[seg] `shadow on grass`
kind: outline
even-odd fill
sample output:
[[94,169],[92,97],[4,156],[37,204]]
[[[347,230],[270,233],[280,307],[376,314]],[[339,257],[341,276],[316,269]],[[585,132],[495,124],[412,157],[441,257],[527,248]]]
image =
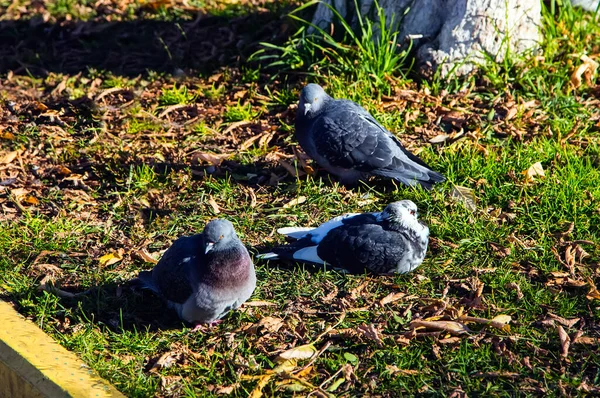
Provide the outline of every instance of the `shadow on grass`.
[[148,290],[142,289],[130,281],[126,281],[120,284],[110,283],[98,285],[78,294],[75,298],[61,298],[62,305],[73,310],[78,315],[99,325],[104,325],[117,334],[124,331],[143,330],[153,331],[166,330],[177,330],[189,325],[179,319],[175,311],[168,306],[160,297]]
[[199,14],[195,20],[183,20],[163,21],[143,19],[132,21],[64,21],[57,23],[42,22],[40,18],[0,21],[0,73],[12,72],[19,74],[29,74],[36,77],[44,77],[50,72],[75,74],[93,69],[128,76],[134,76],[152,71],[172,73],[178,69],[191,69],[209,73],[224,65],[236,64],[258,49],[258,42],[264,40],[270,41],[280,29],[280,13],[266,12],[253,13],[242,17],[219,17]]

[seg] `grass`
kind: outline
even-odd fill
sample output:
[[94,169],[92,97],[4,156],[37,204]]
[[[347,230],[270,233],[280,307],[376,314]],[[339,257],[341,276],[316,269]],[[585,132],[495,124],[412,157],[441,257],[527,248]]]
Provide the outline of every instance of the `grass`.
[[[591,287],[599,284],[600,164],[598,86],[574,88],[569,80],[582,54],[598,54],[600,29],[591,15],[567,6],[544,9],[544,40],[538,58],[511,56],[503,65],[485,64],[479,76],[413,82],[409,59],[397,59],[386,66],[362,34],[342,30],[342,37],[293,36],[293,26],[283,29],[280,17],[292,9],[276,2],[264,4],[268,29],[247,35],[255,8],[216,2],[188,2],[217,14],[221,25],[208,18],[209,42],[219,42],[218,63],[197,71],[192,63],[175,65],[185,72],[174,77],[158,62],[141,74],[138,57],[128,57],[129,42],[113,44],[130,73],[115,67],[89,67],[84,58],[68,56],[62,63],[73,71],[54,71],[55,58],[18,59],[29,68],[0,79],[0,157],[19,151],[11,162],[0,166],[0,295],[130,397],[250,395],[264,378],[264,396],[401,396],[405,395],[450,396],[581,395],[597,393],[600,381],[599,328],[600,307]],[[152,268],[148,255],[157,258],[178,236],[200,232],[207,221],[217,216],[232,220],[242,240],[254,251],[282,241],[273,231],[281,226],[314,225],[345,212],[372,211],[401,198],[415,201],[433,237],[425,263],[411,274],[391,276],[346,275],[330,270],[292,264],[256,262],[258,286],[251,300],[256,304],[231,313],[220,326],[194,334],[154,295],[129,289],[128,282],[139,270]],[[304,79],[267,66],[273,60],[246,61],[251,52],[237,48],[242,40],[255,52],[261,42],[273,42],[282,52],[277,68],[312,74],[308,80],[322,82],[330,94],[359,101],[425,161],[449,180],[428,192],[377,181],[351,189],[339,185],[325,173],[293,175],[282,164],[282,160],[295,167],[294,107]],[[470,334],[413,332],[409,324],[417,320],[460,320],[462,315],[487,319],[510,315],[509,329],[468,322]],[[193,20],[192,12],[170,6],[133,13],[123,4],[122,20],[144,24],[143,18]],[[74,15],[75,3],[63,2],[60,9],[47,8],[50,22],[71,14],[101,25],[101,13],[88,3],[87,15]],[[279,352],[311,343],[321,353],[312,360],[277,362]],[[189,48],[179,39],[171,42],[172,57],[191,58],[210,47],[204,40]],[[477,206],[474,212],[450,196],[455,185],[471,189]],[[563,358],[558,324],[572,339],[568,354]],[[354,71],[348,62],[360,54],[374,63]],[[527,178],[526,171],[539,161],[546,175]],[[176,37],[170,29],[154,25],[156,37]],[[159,44],[141,33],[128,40],[147,40],[139,49]],[[205,28],[185,25],[189,41]],[[216,167],[208,155],[231,154]],[[327,55],[317,69],[309,68],[318,53]],[[443,144],[429,144],[431,138],[449,136]],[[364,80],[370,72],[381,78]]]
[[[297,32],[282,45],[262,43],[264,48],[252,55],[256,60],[269,61],[268,66],[285,71],[306,70],[330,77],[341,74],[360,86],[359,92],[373,94],[381,90],[389,95],[391,87],[390,78],[395,75],[402,75],[410,69],[407,59],[411,47],[402,48],[398,40],[398,32],[392,28],[400,16],[392,15],[387,22],[384,9],[375,1],[375,23],[357,13],[358,27],[357,32],[351,27],[335,8],[323,2],[333,13],[333,20],[341,29],[341,34],[328,33],[323,27],[315,25],[301,15],[322,1],[312,0],[296,9],[288,15],[301,25]],[[354,5],[358,8],[357,0]]]

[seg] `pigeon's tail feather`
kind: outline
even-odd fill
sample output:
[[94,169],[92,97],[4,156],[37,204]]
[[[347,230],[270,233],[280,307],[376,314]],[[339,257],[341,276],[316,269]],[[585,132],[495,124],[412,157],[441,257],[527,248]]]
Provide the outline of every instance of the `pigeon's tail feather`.
[[432,170],[430,170],[428,174],[430,181],[432,181],[435,183],[437,183],[445,181],[447,179],[440,173],[436,172]]
[[406,168],[402,170],[393,170],[385,169],[373,171],[373,174],[394,179],[410,186],[420,185],[427,190],[431,190],[434,184],[445,181],[445,177],[441,174],[430,169],[422,169],[414,171]]
[[279,228],[277,231],[278,233],[297,240],[303,238],[306,234],[314,229],[315,228],[307,227],[286,227],[282,228]]
[[259,254],[258,258],[266,260],[282,259],[294,261],[295,260],[302,262],[306,262],[321,265],[325,263],[319,256],[317,252],[317,245],[312,245],[309,240],[304,239],[288,245],[281,246],[273,248],[271,253]]
[[132,285],[143,289],[149,289],[157,293],[159,292],[158,289],[154,283],[152,276],[152,271],[141,271],[136,278],[134,278],[131,282]]
[[268,252],[270,253],[265,253],[257,255],[256,258],[259,259],[266,260],[279,259],[279,255],[278,254],[273,252]]

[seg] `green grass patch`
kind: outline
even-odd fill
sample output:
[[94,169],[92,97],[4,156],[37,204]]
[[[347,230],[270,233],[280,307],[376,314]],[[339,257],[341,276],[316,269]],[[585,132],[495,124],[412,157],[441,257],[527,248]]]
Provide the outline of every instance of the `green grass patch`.
[[[317,29],[309,36],[303,7],[294,13],[299,30],[256,56],[265,65],[239,60],[211,73],[189,71],[177,78],[154,70],[134,78],[109,71],[90,69],[81,73],[18,74],[3,80],[0,143],[0,169],[0,295],[128,396],[249,396],[267,376],[263,396],[456,396],[570,395],[594,394],[600,381],[598,348],[600,308],[591,285],[599,286],[600,238],[600,141],[596,87],[573,87],[569,81],[583,54],[598,54],[600,30],[592,15],[552,1],[544,11],[544,40],[538,57],[511,56],[501,65],[486,64],[479,75],[461,79],[412,82],[407,54],[393,52],[399,38],[386,29],[378,45],[372,45],[374,24],[362,18],[358,33],[342,27],[335,37]],[[275,231],[282,226],[313,226],[343,213],[381,210],[388,202],[413,199],[431,230],[430,249],[423,265],[411,274],[390,276],[353,275],[297,264],[256,262],[258,286],[252,300],[259,303],[230,313],[220,325],[194,334],[152,293],[130,289],[127,282],[140,271],[152,268],[147,255],[158,258],[178,236],[199,233],[211,218],[229,218],[252,254],[284,241]],[[305,81],[285,71],[298,71],[322,83],[331,95],[357,100],[433,168],[449,179],[429,192],[378,180],[347,189],[322,170],[308,176],[295,155],[294,104]],[[228,36],[232,17],[253,18],[255,6],[214,2],[189,2],[190,7],[220,8],[213,33]],[[127,18],[188,19],[183,8],[160,6],[130,13]],[[276,359],[281,352],[312,343],[319,356],[281,365]],[[462,322],[469,332],[413,330],[411,321]],[[456,185],[472,190],[475,210],[451,197]],[[560,325],[572,339],[567,358],[561,357]],[[466,320],[464,316],[486,320],[512,318],[506,328]],[[51,15],[71,15],[79,5],[63,3]],[[264,10],[283,16],[288,10],[271,1]],[[283,72],[279,74],[265,66],[270,63]]]

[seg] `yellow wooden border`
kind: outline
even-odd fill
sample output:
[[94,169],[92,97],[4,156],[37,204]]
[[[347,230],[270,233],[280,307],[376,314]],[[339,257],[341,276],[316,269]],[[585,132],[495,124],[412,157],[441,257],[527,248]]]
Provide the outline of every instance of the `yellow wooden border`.
[[84,398],[103,398],[107,397],[122,398],[125,397],[106,381],[102,379],[74,354],[68,351],[57,343],[31,322],[26,320],[15,311],[10,304],[0,300],[0,397],[23,398],[63,397]]

